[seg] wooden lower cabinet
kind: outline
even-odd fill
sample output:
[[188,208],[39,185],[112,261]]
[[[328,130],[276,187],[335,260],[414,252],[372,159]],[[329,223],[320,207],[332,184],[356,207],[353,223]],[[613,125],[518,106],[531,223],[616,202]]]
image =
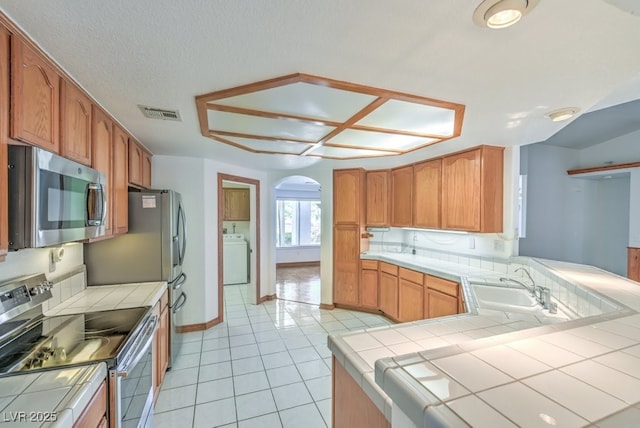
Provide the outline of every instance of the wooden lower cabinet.
[[628,247],[628,278],[636,281],[640,281],[640,248]]
[[458,314],[460,305],[459,301],[460,297],[459,283],[425,274],[425,281],[424,281],[426,292],[424,296],[424,312],[425,318],[432,318],[451,315]]
[[378,270],[378,261],[370,260],[363,260],[361,263],[361,275],[360,279],[359,302],[360,306],[370,309],[378,309],[378,279],[379,275]]
[[389,264],[384,262],[380,262],[379,291],[379,309],[385,314],[394,320],[398,320],[398,287],[397,266]]
[[356,225],[339,225],[334,227],[334,246],[333,250],[334,276],[333,280],[334,296],[334,303],[355,306],[359,304],[360,250],[359,246],[360,238],[360,228]]
[[107,404],[107,394],[106,381],[103,381],[86,406],[79,417],[74,424],[72,428],[89,428],[106,426],[107,418],[106,420]]
[[424,318],[424,293],[423,280],[424,274],[403,268],[399,268],[398,298],[399,302],[398,317],[399,321],[404,322],[419,320]]
[[159,316],[159,325],[154,338],[153,349],[154,370],[153,371],[153,382],[154,402],[157,397],[166,372],[168,367],[169,335],[169,316],[170,312],[168,306],[168,291],[166,291],[162,298],[156,305],[153,310],[154,315]]
[[332,380],[333,385],[332,404],[332,428],[390,428],[391,424],[387,420],[385,416],[369,398],[363,390],[340,363],[333,356],[332,363],[333,371]]
[[[8,31],[2,26],[0,26],[0,165],[8,165],[7,152],[7,148],[9,128],[9,78],[10,72],[9,68],[10,36]],[[8,249],[8,169],[5,167],[0,169],[0,262],[5,259]]]

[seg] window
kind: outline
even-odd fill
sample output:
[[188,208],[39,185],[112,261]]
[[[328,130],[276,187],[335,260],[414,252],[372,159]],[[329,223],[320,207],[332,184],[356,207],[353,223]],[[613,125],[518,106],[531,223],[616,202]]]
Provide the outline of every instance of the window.
[[314,246],[320,245],[321,221],[321,208],[319,200],[305,200],[277,199],[277,223],[276,227],[277,235],[277,247]]

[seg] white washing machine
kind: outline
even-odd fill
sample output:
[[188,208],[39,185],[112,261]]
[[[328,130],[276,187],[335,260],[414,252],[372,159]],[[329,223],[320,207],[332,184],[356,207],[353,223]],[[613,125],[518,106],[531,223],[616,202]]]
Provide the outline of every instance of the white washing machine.
[[243,284],[248,282],[248,270],[247,266],[248,246],[243,234],[223,234],[223,285],[236,284]]

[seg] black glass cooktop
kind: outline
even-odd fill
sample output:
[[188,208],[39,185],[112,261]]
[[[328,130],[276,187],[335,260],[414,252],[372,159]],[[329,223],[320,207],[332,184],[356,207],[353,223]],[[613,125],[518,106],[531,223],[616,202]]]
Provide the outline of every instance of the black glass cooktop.
[[51,368],[105,360],[112,360],[113,365],[125,345],[127,337],[137,329],[149,309],[145,307],[102,311],[79,314],[44,317],[24,330],[0,344],[0,374],[22,371]]

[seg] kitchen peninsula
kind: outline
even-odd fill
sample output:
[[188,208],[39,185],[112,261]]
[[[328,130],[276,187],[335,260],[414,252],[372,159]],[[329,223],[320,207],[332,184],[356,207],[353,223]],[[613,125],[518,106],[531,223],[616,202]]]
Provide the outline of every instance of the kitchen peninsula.
[[[431,426],[582,426],[602,422],[619,424],[637,419],[640,411],[635,405],[640,401],[640,328],[636,327],[640,318],[640,288],[637,283],[594,267],[554,261],[516,257],[511,260],[460,258],[455,262],[400,253],[363,253],[360,258],[384,261],[429,274],[460,279],[468,310],[463,314],[373,329],[329,337],[329,346],[333,353],[334,377],[334,426],[391,426],[398,427]],[[528,281],[521,268],[528,269],[537,285],[548,288],[570,320],[550,314],[500,311],[478,307],[470,283],[497,283],[501,277],[510,277],[524,282]],[[345,391],[350,394],[350,403],[343,401]],[[354,409],[367,411],[365,418]]]

